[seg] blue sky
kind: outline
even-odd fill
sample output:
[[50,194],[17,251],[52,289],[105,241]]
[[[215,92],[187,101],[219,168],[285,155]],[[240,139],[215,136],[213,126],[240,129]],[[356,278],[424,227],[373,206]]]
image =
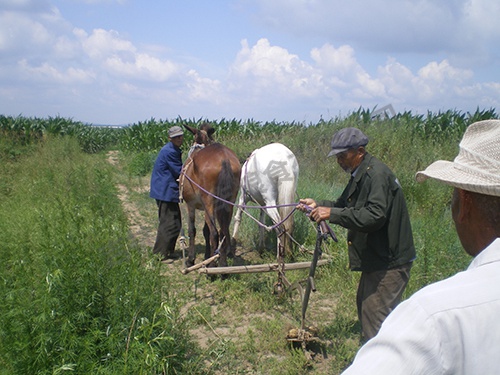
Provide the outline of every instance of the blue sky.
[[410,111],[421,114],[451,109],[465,112],[500,107],[500,2],[488,0],[187,0],[0,0],[0,114],[12,116],[45,117],[60,116],[97,124],[126,124],[155,119],[190,118],[295,121],[308,123],[346,115],[360,107],[371,109],[391,104],[397,112]]

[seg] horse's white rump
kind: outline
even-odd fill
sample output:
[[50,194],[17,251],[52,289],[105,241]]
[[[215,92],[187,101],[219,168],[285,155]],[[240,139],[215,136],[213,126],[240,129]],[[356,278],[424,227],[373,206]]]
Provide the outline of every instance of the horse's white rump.
[[[285,145],[278,143],[272,143],[253,151],[242,167],[241,174],[238,208],[234,218],[233,236],[235,240],[241,220],[242,208],[247,202],[252,201],[258,205],[268,207],[260,212],[260,222],[263,223],[265,212],[270,216],[274,224],[278,223],[293,211],[293,206],[276,208],[267,206],[274,206],[294,203],[299,173],[299,166],[295,155]],[[292,215],[279,227],[279,232],[286,231],[290,236],[293,229],[293,217]],[[279,241],[288,254],[291,250],[291,241],[287,234],[279,236]],[[261,246],[263,243],[263,229],[260,225]]]

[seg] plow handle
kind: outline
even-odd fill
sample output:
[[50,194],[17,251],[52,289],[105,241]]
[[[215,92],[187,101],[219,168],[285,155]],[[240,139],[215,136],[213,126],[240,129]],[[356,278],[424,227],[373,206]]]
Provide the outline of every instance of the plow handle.
[[305,317],[309,299],[311,291],[316,291],[314,281],[314,277],[316,268],[321,252],[321,245],[326,233],[324,234],[320,224],[318,224],[317,229],[317,235],[315,248],[310,268],[309,276],[307,280],[307,283],[302,303],[302,317],[301,328],[304,329],[305,325]]

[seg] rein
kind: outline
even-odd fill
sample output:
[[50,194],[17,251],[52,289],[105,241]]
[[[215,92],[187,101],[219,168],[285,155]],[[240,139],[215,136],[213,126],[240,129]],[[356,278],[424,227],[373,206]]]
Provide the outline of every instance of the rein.
[[188,153],[188,159],[181,169],[181,172],[179,178],[179,200],[182,204],[183,200],[183,193],[184,181],[184,177],[188,178],[190,180],[185,174],[185,172],[193,161],[193,160],[191,155],[196,151],[205,147],[205,144],[195,143],[190,147],[190,149]]
[[[189,180],[193,184],[205,193],[212,197],[230,205],[237,208],[241,208],[245,213],[260,225],[270,231],[278,227],[290,217],[294,212],[298,203],[283,204],[279,205],[269,206],[259,206],[239,205],[230,201],[226,200],[215,195],[201,186],[184,173],[184,169],[181,173],[181,175]],[[272,226],[266,226],[261,223],[251,215],[246,212],[246,208],[262,209],[271,208],[288,207],[292,206],[296,207],[287,215],[287,216],[278,223],[277,223]]]
[[[210,196],[234,207],[241,208],[243,213],[244,213],[253,220],[260,226],[264,228],[268,231],[274,230],[284,223],[297,209],[296,207],[300,203],[292,203],[268,206],[240,205],[217,196],[204,188],[184,173],[193,162],[192,155],[194,152],[205,147],[205,145],[203,144],[196,143],[192,145],[188,154],[188,160],[182,168],[179,178],[180,189],[179,190],[179,196],[180,202],[183,202],[182,191],[183,193],[184,178],[187,178],[190,182],[196,186],[202,191]],[[279,222],[271,226],[266,226],[247,212],[247,208],[259,209],[263,210],[268,208],[293,207],[295,208],[283,219]],[[334,239],[336,241],[335,235],[333,231],[329,226],[326,221],[322,221],[321,226],[325,228],[325,231],[328,231]],[[311,207],[306,213],[307,217],[312,209]],[[252,153],[247,160],[254,155]],[[249,195],[254,202],[256,201]]]

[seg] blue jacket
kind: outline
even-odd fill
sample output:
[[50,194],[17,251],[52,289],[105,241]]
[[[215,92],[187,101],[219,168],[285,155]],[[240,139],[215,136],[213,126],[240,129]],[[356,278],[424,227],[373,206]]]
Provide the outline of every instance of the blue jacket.
[[179,185],[177,180],[179,177],[182,167],[182,150],[169,142],[161,149],[155,162],[151,176],[150,191],[150,197],[159,200],[169,202],[179,202]]

